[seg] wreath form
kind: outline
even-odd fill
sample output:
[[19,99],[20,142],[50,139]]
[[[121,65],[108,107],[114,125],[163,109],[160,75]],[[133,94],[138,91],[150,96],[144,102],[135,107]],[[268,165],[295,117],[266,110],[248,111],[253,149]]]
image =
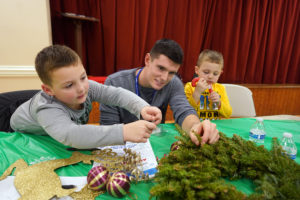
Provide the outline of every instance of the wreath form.
[[[151,198],[176,200],[174,199],[268,199],[300,199],[300,165],[284,154],[277,138],[273,138],[272,144],[272,148],[269,152],[263,145],[258,146],[254,143],[243,139],[239,136],[235,134],[232,138],[227,137],[222,133],[220,133],[220,139],[216,144],[210,145],[206,144],[200,147],[193,144],[186,133],[177,124],[175,125],[181,136],[175,136],[179,141],[172,144],[171,151],[168,155],[160,159],[157,173],[155,179],[156,185],[150,189]],[[230,180],[236,180],[242,178],[246,178],[251,179],[256,187],[254,193],[248,196],[238,190],[231,184],[225,181],[226,178]],[[201,137],[197,135],[199,142]]]

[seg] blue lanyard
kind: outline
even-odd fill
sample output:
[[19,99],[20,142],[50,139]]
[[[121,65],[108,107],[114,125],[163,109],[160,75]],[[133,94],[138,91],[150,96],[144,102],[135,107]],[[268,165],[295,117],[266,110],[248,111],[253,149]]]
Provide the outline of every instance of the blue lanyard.
[[[135,86],[136,94],[140,97],[141,97],[139,89],[138,79],[140,75],[141,71],[142,73],[143,68],[143,66],[138,72],[136,77],[135,80]],[[152,98],[150,102],[150,104],[151,104],[155,95],[156,91],[155,89],[152,95]]]
[[143,66],[139,71],[135,79],[135,87],[136,93],[139,97],[140,95],[138,84],[138,79],[142,70],[143,70]]

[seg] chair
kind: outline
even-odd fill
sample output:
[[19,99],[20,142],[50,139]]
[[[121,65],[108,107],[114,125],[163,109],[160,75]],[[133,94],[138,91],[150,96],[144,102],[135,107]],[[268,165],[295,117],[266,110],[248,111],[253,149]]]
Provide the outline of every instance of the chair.
[[232,117],[255,117],[256,113],[254,104],[251,90],[246,87],[238,85],[232,84],[221,84],[225,86],[229,101],[232,108]]
[[18,91],[14,91],[10,92],[0,93],[0,131],[9,132],[13,132],[13,130],[10,126],[10,120],[11,116],[14,112],[21,104],[25,102],[31,98],[37,93],[41,90],[20,90]]

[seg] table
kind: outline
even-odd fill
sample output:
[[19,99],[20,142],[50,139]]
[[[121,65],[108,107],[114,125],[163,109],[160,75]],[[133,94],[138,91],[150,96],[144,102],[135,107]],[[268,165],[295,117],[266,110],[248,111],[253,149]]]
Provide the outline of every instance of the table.
[[[28,164],[32,164],[47,160],[63,158],[67,158],[71,156],[72,152],[65,149],[68,148],[47,136],[39,136],[28,134],[0,132],[0,175],[13,163],[22,157]],[[283,132],[289,132],[293,134],[298,151],[296,162],[300,164],[300,121],[292,120],[264,120],[267,134],[265,141],[265,147],[270,150],[271,146],[271,141],[272,137],[278,137],[280,140]],[[150,141],[155,154],[159,158],[163,157],[165,154],[169,153],[171,144],[176,141],[175,136],[179,135],[174,126],[174,124],[159,124],[162,130],[161,134],[155,134],[151,136]],[[250,118],[237,118],[235,119],[220,120],[212,121],[217,125],[218,129],[230,137],[234,134],[238,134],[245,139],[248,139],[249,129],[256,119]],[[58,169],[56,171],[59,176],[86,176],[91,167],[92,166],[80,163],[79,164]],[[135,193],[139,199],[149,199],[149,190],[155,183],[151,181],[149,182],[143,182],[136,184],[131,184],[130,192]],[[238,189],[247,194],[253,193],[254,189],[252,182],[246,179],[242,179],[237,181],[232,182]],[[115,199],[107,194],[102,194],[95,199]],[[120,199],[127,199],[130,197],[126,196]],[[81,151],[84,153],[90,153],[87,151]]]

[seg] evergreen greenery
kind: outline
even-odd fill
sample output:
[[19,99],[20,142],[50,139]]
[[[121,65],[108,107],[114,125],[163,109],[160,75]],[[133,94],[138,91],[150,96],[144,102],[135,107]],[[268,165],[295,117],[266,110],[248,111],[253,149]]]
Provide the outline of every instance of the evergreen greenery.
[[[193,144],[185,132],[177,125],[176,126],[181,135],[176,138],[181,141],[179,148],[171,152],[160,160],[157,173],[155,179],[156,185],[150,190],[151,198],[155,197],[162,200],[193,199],[229,199],[227,200],[240,199],[300,199],[300,165],[295,162],[282,153],[282,149],[277,139],[273,138],[271,151],[266,150],[263,146],[256,146],[253,142],[245,140],[235,134],[232,138],[227,137],[222,133],[220,133],[220,139],[216,144],[210,145],[206,144],[200,147]],[[238,190],[232,185],[224,180],[226,178],[233,180],[244,178],[252,179],[256,187],[254,193],[248,196]],[[201,140],[200,135],[197,139]]]

